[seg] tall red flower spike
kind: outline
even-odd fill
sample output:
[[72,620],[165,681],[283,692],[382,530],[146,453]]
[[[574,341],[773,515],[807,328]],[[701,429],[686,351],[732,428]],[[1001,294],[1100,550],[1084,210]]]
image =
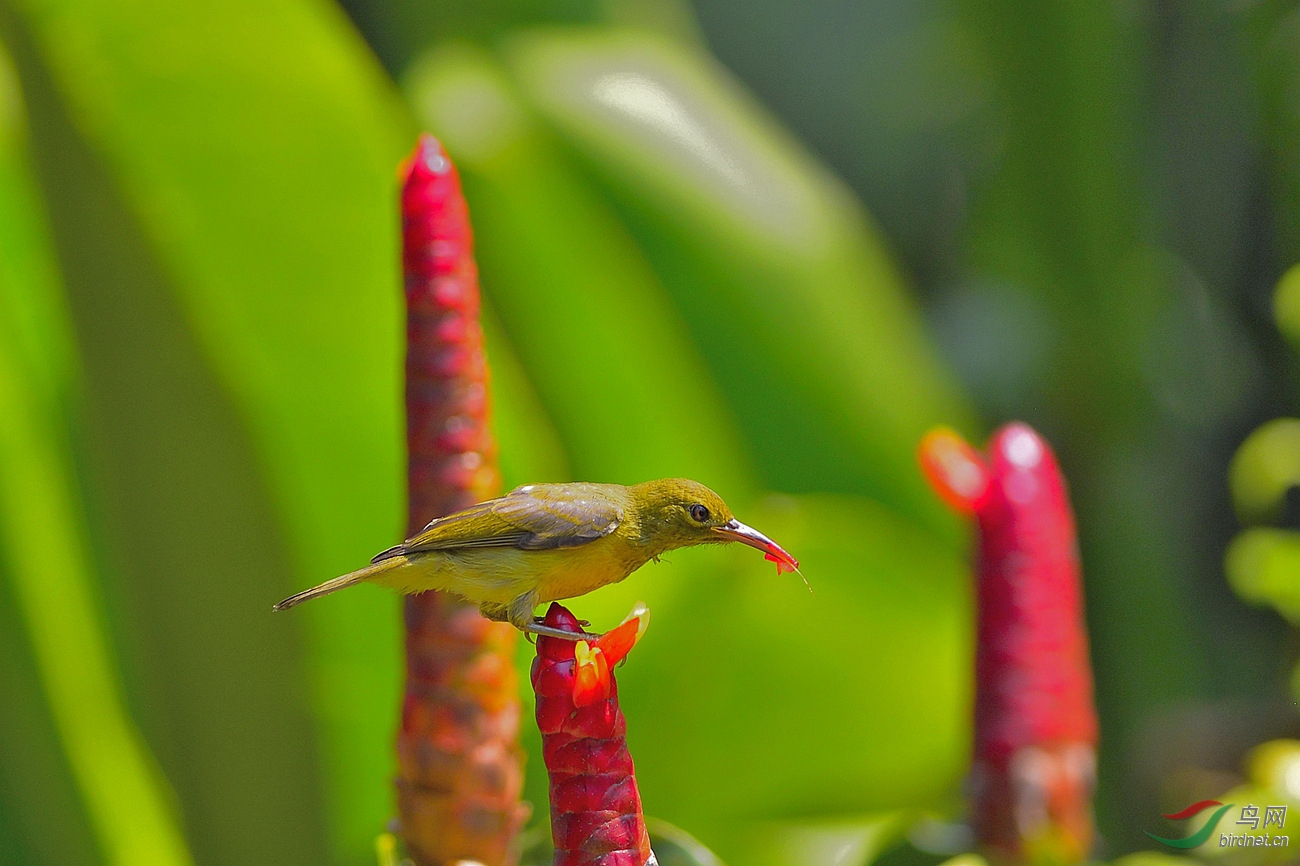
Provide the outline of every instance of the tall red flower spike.
[[975,741],[972,776],[972,822],[979,842],[997,861],[1015,863],[1084,862],[1093,843],[1092,803],[1098,730],[1084,617],[1075,525],[1061,471],[1049,444],[1027,425],[1013,422],[996,431],[984,457],[949,430],[935,430],[921,442],[920,459],[926,475],[944,499],[961,512],[974,514],[979,534],[978,557]]
[[[648,612],[640,605],[622,625],[601,637],[595,644],[540,636],[530,678],[536,695],[536,717],[543,740],[543,754],[549,777],[552,832],[555,850],[553,866],[646,866],[654,863],[630,754],[625,741],[626,721],[620,709],[613,667],[630,651],[648,624]],[[577,620],[565,607],[553,602],[544,618],[548,625],[573,632],[582,631]]]
[[[518,742],[520,708],[512,659],[517,633],[512,626],[483,619],[476,606],[435,591],[406,598],[406,684],[399,735],[397,790],[401,832],[408,853],[419,866],[440,866],[467,859],[491,866],[506,866],[517,859],[516,839],[529,811],[520,801],[523,757]],[[430,521],[500,493],[495,443],[488,426],[488,374],[479,319],[479,290],[467,209],[456,171],[438,141],[425,135],[402,170],[403,258],[407,307],[406,397],[408,456],[408,538]]]

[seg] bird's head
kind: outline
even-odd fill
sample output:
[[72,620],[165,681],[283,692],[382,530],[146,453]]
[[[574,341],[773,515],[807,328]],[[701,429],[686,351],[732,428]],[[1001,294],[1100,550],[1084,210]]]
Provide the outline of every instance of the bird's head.
[[739,542],[763,551],[767,559],[778,563],[778,570],[794,570],[799,563],[776,543],[758,531],[738,521],[724,500],[708,487],[687,479],[662,479],[637,485],[632,488],[642,541],[657,554],[678,548],[703,544]]

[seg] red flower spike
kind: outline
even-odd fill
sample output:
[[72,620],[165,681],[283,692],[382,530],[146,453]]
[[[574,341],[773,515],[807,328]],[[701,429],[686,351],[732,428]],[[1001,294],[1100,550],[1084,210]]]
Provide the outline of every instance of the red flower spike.
[[[617,685],[612,668],[635,645],[649,618],[644,605],[638,605],[623,625],[598,639],[595,644],[544,636],[538,638],[531,679],[537,699],[537,722],[543,738],[543,756],[549,776],[553,842],[555,846],[554,866],[646,866],[652,856],[632,764],[625,740],[626,723],[618,704]],[[548,625],[575,633],[582,631],[575,617],[558,603],[552,604],[544,620]]]
[[972,773],[975,793],[971,818],[979,843],[999,861],[1014,864],[1040,861],[1075,863],[1087,860],[1093,834],[1091,809],[1098,733],[1085,625],[1075,527],[1063,477],[1049,444],[1027,425],[1012,422],[997,431],[987,447],[987,460],[949,430],[931,431],[918,449],[924,471],[941,496],[958,511],[974,515],[979,535],[978,556],[975,739]]
[[[510,625],[487,622],[474,606],[442,593],[428,592],[405,599],[406,681],[398,743],[397,793],[402,835],[409,856],[420,866],[441,866],[466,859],[490,866],[508,866],[517,859],[515,840],[528,812],[519,799],[522,787],[522,752],[518,745],[519,705],[512,656],[517,633]],[[406,397],[408,457],[408,537],[432,520],[500,493],[495,443],[489,429],[486,361],[478,316],[479,294],[468,214],[454,167],[435,138],[425,136],[401,170],[404,280],[407,309]]]

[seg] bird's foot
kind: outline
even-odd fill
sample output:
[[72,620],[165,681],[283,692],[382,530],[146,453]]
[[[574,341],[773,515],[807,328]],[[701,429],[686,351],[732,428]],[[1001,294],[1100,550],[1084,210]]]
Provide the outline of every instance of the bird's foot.
[[520,626],[521,631],[537,635],[558,638],[573,641],[583,640],[593,644],[601,636],[583,631],[574,632],[547,625],[539,619],[535,619]]

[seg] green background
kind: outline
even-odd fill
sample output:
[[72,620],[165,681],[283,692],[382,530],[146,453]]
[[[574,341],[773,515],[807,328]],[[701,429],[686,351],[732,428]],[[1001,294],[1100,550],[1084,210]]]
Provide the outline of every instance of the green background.
[[[736,864],[832,863],[849,838],[862,861],[917,814],[956,817],[970,734],[971,596],[964,529],[924,487],[912,451],[928,426],[948,423],[976,441],[1011,417],[1032,422],[1057,445],[1077,504],[1103,734],[1098,815],[1108,854],[1145,847],[1143,832],[1207,778],[1232,779],[1248,746],[1297,728],[1286,686],[1294,649],[1277,616],[1240,603],[1223,580],[1223,554],[1237,527],[1226,479],[1233,450],[1261,421],[1296,411],[1296,362],[1272,324],[1271,291],[1300,245],[1300,18],[1289,4],[699,0],[693,6],[636,1],[224,0],[220,2],[0,0],[0,863],[366,863],[391,811],[392,742],[399,688],[398,600],[368,587],[272,617],[271,602],[357,565],[396,539],[403,521],[398,165],[422,129],[437,133],[461,168],[477,237],[505,483],[695,476],[800,559],[815,596],[747,550],[691,550],[572,605],[601,628],[641,598],[654,623],[620,678],[646,811],[684,827]],[[545,787],[533,731],[527,791],[544,823]],[[1295,529],[1293,507],[1268,520]]]

